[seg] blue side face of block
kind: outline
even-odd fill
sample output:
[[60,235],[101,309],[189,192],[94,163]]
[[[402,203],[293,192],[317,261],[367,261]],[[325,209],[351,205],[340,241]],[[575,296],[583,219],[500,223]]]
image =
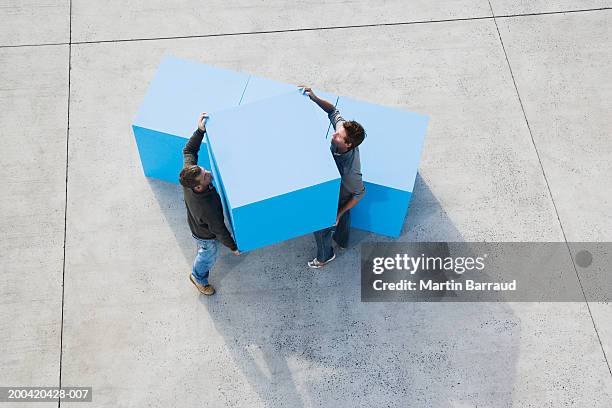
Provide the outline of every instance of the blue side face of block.
[[[174,183],[178,183],[179,174],[183,165],[183,161],[182,150],[186,143],[186,139],[172,135],[136,126],[132,126],[137,145],[139,152],[144,173],[147,177],[151,177]],[[210,163],[205,148],[199,156],[199,165],[206,168],[210,168]]]
[[366,193],[356,206],[351,211],[351,225],[352,227],[375,233],[392,237],[399,237],[402,229],[409,205],[412,193],[372,183],[365,182]]
[[331,226],[335,223],[335,210],[338,204],[338,194],[340,186],[340,178],[320,184],[240,207],[233,210],[234,228],[236,242],[241,251],[248,251],[289,239]]

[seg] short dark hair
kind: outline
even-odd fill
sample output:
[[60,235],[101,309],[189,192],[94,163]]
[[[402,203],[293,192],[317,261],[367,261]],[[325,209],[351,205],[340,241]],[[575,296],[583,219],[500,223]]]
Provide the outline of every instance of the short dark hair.
[[179,178],[180,184],[188,188],[193,188],[199,185],[199,182],[195,179],[201,174],[202,170],[199,166],[195,165],[188,165],[183,168],[180,173]]
[[351,144],[351,149],[356,147],[360,145],[363,141],[366,135],[366,133],[362,125],[355,121],[350,120],[343,122],[344,129],[346,130],[348,140],[346,142]]

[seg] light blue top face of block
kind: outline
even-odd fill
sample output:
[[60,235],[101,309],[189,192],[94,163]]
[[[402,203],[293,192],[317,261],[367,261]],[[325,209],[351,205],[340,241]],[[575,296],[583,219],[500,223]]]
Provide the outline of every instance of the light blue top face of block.
[[363,126],[367,134],[366,138],[359,147],[361,162],[361,170],[365,181],[406,191],[412,192],[421,154],[424,137],[428,123],[428,117],[414,113],[355,100],[341,96],[338,101],[337,108],[344,119],[357,121]]
[[[297,85],[285,83],[261,77],[251,76],[249,79],[248,84],[242,98],[240,105],[243,105],[251,103],[292,92],[297,89],[299,89]],[[323,92],[315,89],[314,91],[316,95],[326,100],[335,105],[337,100],[337,95],[326,92]]]
[[295,90],[297,86],[260,77],[252,76],[249,79],[248,84],[242,98],[240,105],[243,105],[255,102],[272,97],[285,94]]
[[210,112],[230,108],[238,105],[246,86],[249,75],[171,57],[165,57],[159,67],[156,75],[150,86],[133,125],[186,138],[190,137],[197,126],[198,115],[202,112]]
[[[251,76],[249,79],[247,86],[242,98],[240,105],[244,105],[295,91],[297,89],[301,89],[294,85],[272,80],[266,78]],[[315,89],[314,91],[317,96],[328,101],[333,105],[337,104],[338,96],[334,94],[317,90]],[[323,110],[319,109],[317,112],[317,119],[324,127],[327,123],[327,129],[330,130],[329,122],[327,115]],[[327,133],[325,135],[327,138]]]
[[296,89],[289,93],[235,108],[217,112],[212,112],[206,124],[209,141],[222,177],[230,206],[235,208],[340,178],[339,173],[329,152],[329,143],[324,136],[327,129],[317,117],[318,106]]

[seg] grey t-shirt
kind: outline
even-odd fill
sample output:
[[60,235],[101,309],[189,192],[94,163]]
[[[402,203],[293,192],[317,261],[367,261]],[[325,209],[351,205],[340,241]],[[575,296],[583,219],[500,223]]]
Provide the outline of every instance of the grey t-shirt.
[[[359,197],[366,191],[363,183],[360,162],[359,147],[356,147],[342,154],[338,153],[336,146],[332,143],[330,148],[337,167],[341,176],[341,185],[339,201],[339,207],[345,205],[348,201],[354,197]],[[336,108],[328,116],[334,129],[345,121]]]

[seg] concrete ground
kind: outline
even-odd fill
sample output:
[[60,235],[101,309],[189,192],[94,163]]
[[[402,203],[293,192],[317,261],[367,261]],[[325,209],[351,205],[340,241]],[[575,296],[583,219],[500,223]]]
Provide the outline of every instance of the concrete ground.
[[0,385],[93,386],[94,407],[410,407],[612,407],[612,305],[601,303],[360,303],[358,242],[383,239],[356,231],[353,246],[325,270],[312,271],[304,263],[315,254],[311,235],[235,257],[224,249],[212,277],[219,293],[210,299],[198,296],[187,277],[195,251],[185,220],[179,187],[144,178],[130,125],[162,55],[169,54],[292,83],[304,82],[327,91],[430,115],[431,120],[410,212],[400,240],[535,241],[612,241],[612,117],[612,0],[502,0],[386,1],[382,6],[370,1],[208,1],[182,0],[173,5],[166,1],[4,0],[0,7],[0,229]]

